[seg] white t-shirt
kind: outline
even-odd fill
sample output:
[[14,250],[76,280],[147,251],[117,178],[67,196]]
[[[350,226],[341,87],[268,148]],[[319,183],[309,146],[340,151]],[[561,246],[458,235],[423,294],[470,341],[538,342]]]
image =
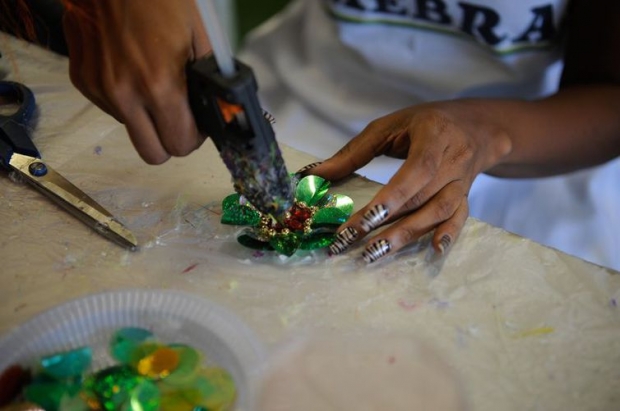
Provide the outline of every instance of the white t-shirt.
[[[297,0],[252,34],[240,57],[254,68],[259,82],[261,100],[275,116],[278,139],[288,145],[321,158],[329,157],[374,119],[397,110],[420,102],[468,97],[513,97],[531,99],[551,94],[557,89],[562,67],[562,23],[569,0],[485,0],[469,1],[447,0]],[[542,243],[600,264],[620,269],[620,229],[619,218],[613,210],[620,202],[620,191],[614,181],[620,181],[620,160],[604,166],[567,176],[533,180],[510,180],[479,176],[475,182],[469,197],[471,215]],[[382,157],[360,170],[360,174],[385,184],[402,161]]]

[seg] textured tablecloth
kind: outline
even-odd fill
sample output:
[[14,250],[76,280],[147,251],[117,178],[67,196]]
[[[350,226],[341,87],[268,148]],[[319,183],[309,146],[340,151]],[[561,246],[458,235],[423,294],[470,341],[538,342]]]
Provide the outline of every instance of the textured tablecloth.
[[[28,84],[38,99],[40,114],[34,138],[46,162],[101,203],[134,231],[142,247],[138,252],[126,251],[102,238],[28,186],[14,181],[4,173],[0,176],[0,333],[5,333],[37,314],[69,299],[101,291],[128,288],[157,288],[185,290],[213,300],[239,315],[270,348],[291,337],[325,331],[354,335],[385,333],[411,334],[431,344],[458,374],[473,410],[620,410],[620,275],[470,218],[460,238],[445,259],[436,258],[424,240],[382,263],[366,267],[359,259],[360,249],[331,259],[321,252],[284,259],[242,248],[235,240],[236,227],[219,225],[220,200],[232,190],[229,176],[210,143],[186,158],[172,160],[161,166],[147,166],[132,149],[123,127],[97,109],[72,88],[67,75],[67,60],[0,34],[6,78]],[[359,207],[371,198],[379,186],[359,177],[336,186],[333,191],[350,195]],[[284,147],[286,163],[294,170],[314,160],[310,156]]]

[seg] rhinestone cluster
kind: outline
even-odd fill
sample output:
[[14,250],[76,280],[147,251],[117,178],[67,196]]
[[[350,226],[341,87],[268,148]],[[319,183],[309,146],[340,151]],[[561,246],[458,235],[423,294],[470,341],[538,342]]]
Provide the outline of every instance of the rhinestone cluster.
[[279,222],[269,215],[262,215],[258,226],[256,227],[259,240],[267,242],[274,236],[279,235],[286,235],[292,232],[302,232],[309,235],[312,231],[312,219],[314,215],[318,210],[317,206],[309,207],[303,202],[295,201],[293,207],[285,213],[281,222]]

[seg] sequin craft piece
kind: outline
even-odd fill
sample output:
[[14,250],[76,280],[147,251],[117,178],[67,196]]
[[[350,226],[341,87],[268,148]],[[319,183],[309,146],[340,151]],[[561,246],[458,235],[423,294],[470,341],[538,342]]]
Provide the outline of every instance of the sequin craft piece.
[[48,355],[40,359],[31,381],[24,387],[19,397],[28,402],[12,404],[33,404],[47,411],[159,411],[186,411],[203,410],[228,411],[232,409],[237,395],[235,384],[231,376],[225,369],[215,366],[205,365],[205,359],[199,351],[186,344],[165,344],[157,340],[150,331],[137,328],[124,328],[116,332],[111,339],[109,349],[111,356],[120,363],[92,372],[90,368],[93,354],[89,346]]
[[259,250],[274,251],[282,255],[291,256],[299,250],[314,250],[328,247],[333,243],[335,230],[349,218],[355,207],[350,197],[338,194],[329,194],[330,182],[318,176],[306,176],[296,181],[293,174],[293,182],[295,186],[295,200],[293,205],[280,219],[276,219],[272,216],[260,213],[242,196],[238,194],[231,194],[222,201],[222,213],[221,224],[248,226],[237,238],[238,242],[246,247]]

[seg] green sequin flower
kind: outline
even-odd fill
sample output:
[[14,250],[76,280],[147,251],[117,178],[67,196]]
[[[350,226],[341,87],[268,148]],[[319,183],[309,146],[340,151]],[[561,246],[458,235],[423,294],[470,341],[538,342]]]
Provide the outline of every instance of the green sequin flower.
[[294,206],[284,216],[279,222],[270,215],[263,215],[237,193],[226,196],[222,203],[223,212],[221,220],[222,224],[249,226],[237,238],[239,243],[250,248],[260,250],[274,250],[279,253],[290,257],[298,250],[312,250],[327,247],[334,241],[334,233],[336,228],[347,221],[353,211],[353,202],[349,197],[338,194],[328,194],[330,182],[318,176],[307,176],[296,182]]

